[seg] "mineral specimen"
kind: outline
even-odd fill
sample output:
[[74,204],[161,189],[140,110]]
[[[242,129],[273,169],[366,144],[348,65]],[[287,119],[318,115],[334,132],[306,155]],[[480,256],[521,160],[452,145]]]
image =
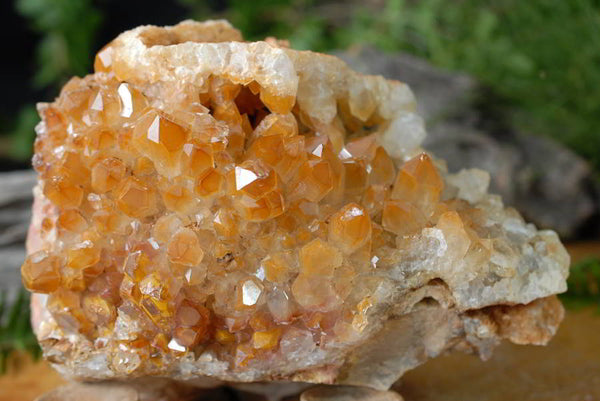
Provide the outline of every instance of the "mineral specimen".
[[94,75],[70,80],[54,103],[38,105],[42,121],[38,126],[33,163],[39,177],[26,260],[22,268],[23,284],[34,293],[34,326],[46,358],[63,374],[80,380],[159,376],[182,380],[214,379],[231,382],[294,381],[359,385],[385,391],[407,370],[449,349],[477,351],[485,358],[502,337],[518,343],[542,344],[550,340],[562,317],[562,307],[553,295],[565,290],[569,258],[554,232],[537,230],[495,196],[487,194],[488,175],[476,169],[449,175],[443,164],[420,148],[425,132],[409,88],[401,83],[355,73],[336,57],[292,50],[282,41],[243,42],[239,32],[223,21],[185,22],[169,28],[144,26],[122,34],[97,54]]

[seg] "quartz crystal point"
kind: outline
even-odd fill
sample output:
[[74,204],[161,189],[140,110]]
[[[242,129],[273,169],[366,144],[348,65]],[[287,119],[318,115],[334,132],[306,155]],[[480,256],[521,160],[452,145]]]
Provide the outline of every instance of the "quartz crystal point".
[[355,73],[336,57],[289,49],[283,41],[244,42],[239,32],[224,21],[187,22],[171,27],[144,26],[124,33],[97,53],[94,74],[69,80],[54,103],[40,104],[33,165],[39,176],[26,260],[21,268],[24,285],[33,293],[33,325],[46,358],[67,377],[84,380],[161,376],[183,381],[215,380],[231,382],[284,381],[355,385],[386,391],[405,371],[447,350],[474,351],[486,358],[500,338],[523,344],[546,344],[562,319],[562,307],[554,295],[564,291],[570,258],[553,231],[539,231],[487,190],[489,175],[476,169],[450,175],[443,164],[420,147],[425,131],[410,89],[403,83]]

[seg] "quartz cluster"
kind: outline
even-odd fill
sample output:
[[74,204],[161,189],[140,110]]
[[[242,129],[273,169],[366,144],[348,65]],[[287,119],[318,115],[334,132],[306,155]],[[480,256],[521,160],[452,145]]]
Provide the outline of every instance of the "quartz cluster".
[[122,34],[96,55],[94,74],[67,82],[56,102],[38,105],[42,121],[38,126],[33,164],[39,176],[26,260],[22,267],[23,283],[34,294],[34,326],[47,359],[68,376],[83,379],[165,376],[183,380],[206,378],[244,382],[278,380],[355,384],[385,390],[406,370],[448,349],[475,350],[485,357],[501,337],[520,343],[544,343],[554,334],[563,312],[553,295],[563,291],[570,258],[552,231],[538,231],[486,190],[490,176],[476,169],[448,175],[443,164],[420,148],[425,132],[411,93],[405,84],[355,73],[336,57],[291,50],[283,41],[243,42],[239,32],[223,21],[185,22],[173,27],[141,27]]

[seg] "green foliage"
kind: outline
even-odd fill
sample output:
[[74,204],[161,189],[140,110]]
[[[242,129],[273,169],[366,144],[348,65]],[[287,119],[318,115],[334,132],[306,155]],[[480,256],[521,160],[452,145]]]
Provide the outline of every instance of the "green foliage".
[[34,334],[31,329],[30,323],[29,302],[29,298],[24,290],[21,290],[12,306],[7,309],[6,300],[6,293],[0,293],[0,373],[5,372],[7,359],[10,354],[16,350],[28,352],[36,358],[40,356],[41,352]]
[[31,149],[35,134],[34,128],[39,120],[39,117],[34,105],[25,105],[20,111],[16,119],[16,125],[12,132],[12,136],[11,149],[10,147],[11,156],[17,159],[23,160],[31,156]]
[[590,258],[578,263],[571,267],[570,274],[568,281],[568,292],[561,297],[568,306],[575,307],[585,306],[591,304],[596,304],[600,306],[600,258]]
[[73,75],[84,75],[90,70],[93,41],[101,20],[100,14],[93,6],[91,0],[16,0],[15,4],[17,11],[29,21],[33,29],[42,35],[36,51],[37,60],[37,72],[34,78],[34,82],[37,86],[42,87],[53,85],[57,87],[63,84],[66,79]]

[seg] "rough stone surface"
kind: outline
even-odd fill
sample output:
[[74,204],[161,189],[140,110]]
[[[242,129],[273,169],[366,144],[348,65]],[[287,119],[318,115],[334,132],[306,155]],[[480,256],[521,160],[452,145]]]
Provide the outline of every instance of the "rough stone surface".
[[556,335],[546,347],[524,346],[508,342],[503,342],[488,361],[483,362],[470,355],[455,353],[435,359],[405,374],[399,382],[394,385],[394,390],[410,401],[459,401],[501,401],[508,400],[531,401],[537,400],[558,401],[595,400],[600,399],[600,346],[598,308],[594,306],[573,310],[568,309],[564,320]]
[[306,391],[300,396],[300,401],[403,401],[403,399],[398,393],[391,391],[378,391],[367,388],[361,388],[346,386],[338,386],[334,387],[330,386],[319,386],[317,387]]
[[36,401],[190,401],[225,401],[234,399],[238,400],[259,401],[276,401],[284,399],[290,399],[302,401],[403,401],[402,397],[395,391],[379,391],[363,387],[341,386],[304,386],[310,388],[302,392],[297,383],[281,384],[263,384],[255,383],[244,386],[238,385],[234,387],[223,387],[212,389],[201,389],[162,379],[150,381],[142,379],[129,382],[73,383],[59,387],[37,398]]
[[282,41],[243,43],[238,32],[225,22],[187,22],[171,27],[142,27],[126,32],[98,53],[94,75],[69,81],[54,104],[41,104],[34,165],[39,175],[28,242],[28,256],[22,268],[23,282],[33,293],[33,324],[47,359],[65,376],[80,380],[125,379],[158,375],[203,386],[220,382],[291,381],[362,386],[385,391],[406,371],[452,348],[479,353],[485,359],[502,337],[520,343],[546,344],[562,319],[562,307],[554,295],[566,290],[569,257],[555,233],[526,223],[514,209],[505,208],[500,197],[487,194],[489,175],[473,168],[453,174],[421,147],[426,134],[412,94],[404,83],[356,73],[335,57],[288,49]]
[[423,60],[407,54],[388,54],[366,46],[349,51],[336,53],[354,68],[365,73],[378,74],[406,82],[415,93],[418,103],[418,110],[426,120],[428,132],[424,147],[447,162],[450,171],[458,171],[463,168],[478,168],[488,171],[492,177],[490,191],[501,195],[505,203],[518,209],[528,219],[540,227],[555,229],[563,238],[575,238],[582,226],[590,224],[590,218],[597,218],[600,211],[600,190],[593,179],[591,167],[583,159],[555,141],[542,136],[526,134],[510,127],[500,114],[487,112],[485,91],[475,79],[463,74],[450,72],[436,68]]
[[17,171],[0,174],[0,292],[5,292],[9,305],[21,287],[21,280],[18,267],[23,263],[25,256],[23,244],[31,218],[32,188],[36,182],[36,174],[32,171]]
[[203,391],[196,388],[174,383],[164,379],[155,379],[151,380],[139,380],[126,383],[122,382],[90,383],[72,383],[62,386],[39,397],[36,401],[80,401],[84,400],[89,401],[187,401],[207,399],[225,399],[227,398],[215,391],[210,392],[210,398],[203,396]]

